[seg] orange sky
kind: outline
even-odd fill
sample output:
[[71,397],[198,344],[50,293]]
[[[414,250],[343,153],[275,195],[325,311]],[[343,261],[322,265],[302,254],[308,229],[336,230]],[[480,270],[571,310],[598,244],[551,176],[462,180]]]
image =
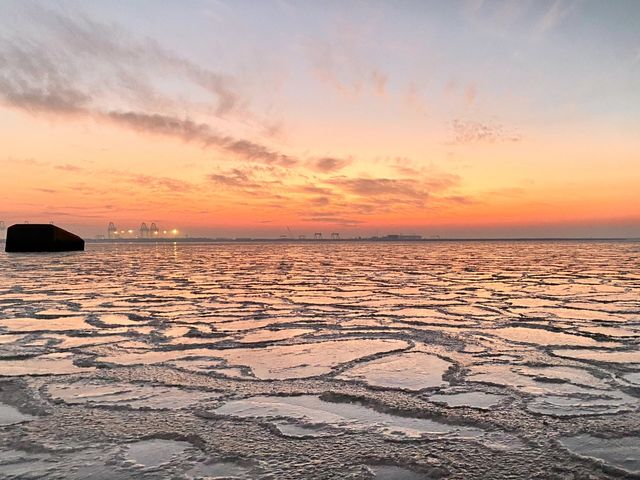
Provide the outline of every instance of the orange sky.
[[[126,229],[153,222],[195,236],[272,236],[338,232],[345,236],[396,233],[472,237],[511,236],[640,236],[640,34],[620,20],[639,4],[618,4],[619,11],[600,17],[597,3],[562,2],[564,10],[549,4],[515,8],[508,2],[433,4],[394,7],[392,3],[351,4],[329,3],[326,11],[310,12],[298,5],[271,4],[231,3],[218,9],[194,0],[178,16],[167,3],[111,8],[105,3],[70,3],[61,8],[10,2],[0,26],[9,33],[0,37],[0,221],[53,221],[87,236],[105,233],[109,220]],[[147,7],[166,24],[163,29],[147,19]],[[597,18],[587,32],[584,20]],[[270,14],[272,25],[259,21]]]

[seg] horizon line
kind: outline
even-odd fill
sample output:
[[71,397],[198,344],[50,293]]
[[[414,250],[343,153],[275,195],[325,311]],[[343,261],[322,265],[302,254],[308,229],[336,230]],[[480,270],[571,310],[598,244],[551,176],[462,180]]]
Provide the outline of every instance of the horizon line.
[[383,242],[394,243],[411,242],[466,241],[640,241],[640,237],[539,237],[454,237],[424,238],[394,238],[370,236],[372,237],[324,238],[317,239],[313,238],[302,238],[254,237],[190,237],[168,238],[147,238],[107,239],[85,238],[86,242],[93,243],[187,243],[192,242],[229,243],[254,242],[311,243],[330,242],[334,243],[345,242]]

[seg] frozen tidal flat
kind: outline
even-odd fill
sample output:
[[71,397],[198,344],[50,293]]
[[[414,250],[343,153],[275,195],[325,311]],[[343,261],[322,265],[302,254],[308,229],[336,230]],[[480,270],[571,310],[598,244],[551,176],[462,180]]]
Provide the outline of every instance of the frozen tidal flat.
[[598,479],[640,477],[640,242],[432,242],[403,244],[331,244],[89,245],[86,252],[44,255],[0,254],[0,478],[205,479],[338,479],[525,478]]

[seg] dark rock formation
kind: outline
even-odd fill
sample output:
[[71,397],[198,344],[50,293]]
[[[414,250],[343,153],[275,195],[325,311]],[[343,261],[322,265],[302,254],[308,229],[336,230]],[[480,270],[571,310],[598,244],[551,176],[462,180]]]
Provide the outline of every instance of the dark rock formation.
[[9,227],[7,230],[5,252],[47,252],[80,251],[84,250],[84,240],[78,236],[56,226],[49,224],[17,224]]

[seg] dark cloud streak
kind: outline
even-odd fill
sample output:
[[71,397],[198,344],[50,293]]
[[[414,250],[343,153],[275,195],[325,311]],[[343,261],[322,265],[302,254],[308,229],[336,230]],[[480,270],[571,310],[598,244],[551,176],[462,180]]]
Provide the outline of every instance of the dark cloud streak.
[[0,36],[0,102],[11,107],[31,112],[58,115],[84,115],[107,120],[129,128],[150,133],[176,137],[186,141],[198,142],[207,147],[215,147],[248,160],[287,167],[297,164],[297,160],[259,143],[218,133],[210,125],[167,114],[150,113],[138,108],[115,110],[100,107],[101,89],[108,88],[110,93],[125,99],[133,92],[138,92],[142,98],[158,98],[151,85],[144,80],[149,74],[172,75],[189,80],[215,95],[218,101],[217,113],[221,115],[233,111],[240,102],[239,95],[230,87],[230,79],[165,51],[158,43],[150,39],[138,41],[116,27],[95,22],[78,13],[72,18],[27,2],[23,13],[44,31],[38,38]]
[[172,116],[156,114],[149,114],[138,112],[121,112],[114,111],[101,114],[102,117],[121,125],[140,131],[150,133],[176,137],[188,142],[198,142],[207,147],[216,147],[248,160],[287,167],[291,167],[298,163],[297,159],[268,148],[261,144],[251,141],[218,134],[208,124],[195,122],[189,119],[182,119]]

